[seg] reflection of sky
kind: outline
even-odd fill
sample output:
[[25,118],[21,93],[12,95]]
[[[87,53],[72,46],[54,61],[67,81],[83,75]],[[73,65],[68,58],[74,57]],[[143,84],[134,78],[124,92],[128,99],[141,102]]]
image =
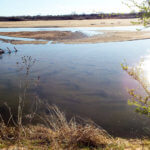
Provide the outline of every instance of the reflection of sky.
[[5,36],[1,36],[0,34],[0,39],[13,40],[17,40],[30,41],[35,41],[35,39],[27,38],[13,37]]
[[146,55],[146,56],[142,58],[141,67],[143,73],[143,77],[145,77],[145,78],[146,82],[145,80],[146,84],[150,84],[150,55]]
[[[63,110],[86,118],[90,118],[110,132],[114,135],[121,136],[137,134],[143,134],[143,127],[150,127],[148,122],[145,126],[144,122],[149,121],[135,113],[132,107],[127,105],[127,98],[128,100],[126,89],[128,85],[125,86],[121,83],[124,82],[123,75],[127,78],[129,77],[121,68],[121,64],[125,58],[129,65],[139,61],[140,57],[147,54],[146,50],[149,46],[150,40],[141,40],[137,41],[119,42],[92,44],[66,44],[24,45],[15,45],[18,50],[18,53],[4,54],[0,60],[0,100],[8,100],[9,103],[16,104],[12,98],[16,89],[16,81],[18,81],[18,74],[16,71],[16,62],[18,62],[22,56],[31,56],[37,59],[37,61],[33,68],[32,73],[33,77],[39,75],[41,84],[39,89],[36,89],[41,98],[48,100],[48,102],[58,105]],[[12,44],[0,42],[1,48],[5,49],[7,47],[14,49]],[[134,84],[133,80],[130,80],[130,84]],[[6,99],[6,93],[8,93]],[[135,132],[137,129],[138,133]]]
[[73,27],[71,28],[0,28],[0,32],[16,32],[29,31],[33,32],[36,31],[67,31],[76,32],[80,32],[88,36],[92,36],[100,34],[103,34],[103,32],[101,32],[95,31],[101,28],[86,27]]

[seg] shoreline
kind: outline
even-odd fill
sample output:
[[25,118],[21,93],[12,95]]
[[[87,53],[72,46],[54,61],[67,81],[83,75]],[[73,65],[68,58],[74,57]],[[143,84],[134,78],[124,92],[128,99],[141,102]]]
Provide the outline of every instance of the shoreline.
[[0,41],[2,41],[6,43],[10,43],[15,45],[20,44],[46,44],[50,41],[41,41],[37,40],[33,41],[28,41],[18,40],[14,40],[4,39],[0,38]]
[[[99,31],[105,33],[103,34],[99,34],[91,36],[88,36],[81,32],[75,31],[77,32],[65,31],[59,31],[55,30],[57,31],[37,31],[31,32],[33,31],[11,32],[0,32],[0,35],[14,37],[29,38],[33,38],[37,41],[29,41],[27,42],[23,40],[18,40],[20,41],[14,40],[9,40],[1,38],[0,40],[4,42],[8,42],[14,44],[45,44],[49,41],[52,41],[53,45],[54,43],[75,44],[79,44],[90,43],[88,44],[96,43],[117,42],[130,41],[137,40],[150,39],[150,31],[113,31],[103,30]],[[7,22],[0,22],[0,28],[53,28],[51,27],[57,28],[62,27],[60,28],[85,27],[108,27],[135,26],[130,22],[135,22],[139,20],[137,19],[97,19],[95,20],[61,20],[41,21],[19,21],[11,22],[13,21]],[[46,40],[45,42],[39,41],[37,40]],[[99,32],[98,29],[97,32]]]
[[[116,42],[131,41],[135,40],[139,40],[150,39],[150,31],[110,31],[102,30],[103,34],[100,34],[92,36],[87,36],[81,32],[62,31],[38,31],[32,32],[28,31],[22,32],[0,32],[0,35],[12,37],[14,37],[14,40],[9,40],[1,38],[0,39],[1,41],[5,42],[9,42],[13,44],[45,44],[50,41],[52,42],[52,44],[58,43],[71,44],[79,44],[90,43],[88,44],[97,43]],[[29,41],[19,40],[15,40],[15,37],[24,38],[28,38],[35,39],[35,41]],[[41,40],[46,40],[44,41],[39,41]]]

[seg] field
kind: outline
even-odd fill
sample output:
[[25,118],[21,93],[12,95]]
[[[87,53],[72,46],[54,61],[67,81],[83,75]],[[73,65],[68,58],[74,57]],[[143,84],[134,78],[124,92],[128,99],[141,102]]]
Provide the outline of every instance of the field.
[[102,27],[109,26],[107,27],[116,26],[128,26],[132,25],[131,21],[137,21],[137,19],[97,19],[95,20],[64,20],[48,21],[18,21],[0,22],[0,28],[7,28],[12,27],[10,28],[27,27],[25,28],[30,27]]

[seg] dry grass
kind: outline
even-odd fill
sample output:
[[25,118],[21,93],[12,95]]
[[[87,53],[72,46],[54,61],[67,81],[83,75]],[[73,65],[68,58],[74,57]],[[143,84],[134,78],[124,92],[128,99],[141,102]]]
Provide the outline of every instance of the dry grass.
[[70,150],[86,148],[87,147],[92,149],[103,148],[104,148],[109,145],[112,144],[113,140],[107,133],[107,132],[93,124],[94,123],[89,123],[79,124],[73,119],[69,120],[71,121],[67,121],[65,116],[56,106],[52,107],[49,106],[48,109],[50,113],[49,115],[46,115],[44,119],[45,125],[29,126],[23,127],[19,130],[18,127],[10,127],[3,123],[1,123],[0,134],[0,143],[7,146],[19,144],[19,145],[24,147],[26,146],[29,148],[38,146],[38,149],[55,149],[53,150],[60,149],[70,149]]
[[59,41],[66,44],[70,44],[85,43],[99,43],[114,42],[131,41],[135,40],[150,39],[150,32],[148,31],[108,31],[104,30],[106,31],[101,31],[105,33],[102,35],[98,35],[86,38],[79,39],[69,40],[59,40],[58,43]]
[[71,39],[69,40],[74,39],[78,39],[82,38],[87,37],[87,36],[79,32],[62,31],[38,31],[36,32],[0,32],[0,35],[8,36],[13,37],[31,38],[36,39],[53,40],[55,41],[62,40]]
[[95,148],[100,147],[104,147],[109,144],[111,143],[111,139],[109,135],[103,130],[95,126],[94,124],[90,123],[86,123],[83,125],[79,124],[74,120],[76,119],[72,119],[68,122],[66,119],[65,115],[56,107],[50,107],[48,108],[51,112],[51,115],[49,115],[46,117],[46,121],[48,125],[52,130],[53,131],[52,142],[53,140],[52,144],[55,149],[63,148],[66,149],[76,149],[79,147],[93,147]]
[[47,106],[49,113],[45,115],[42,119],[45,123],[44,124],[36,125],[22,126],[21,128],[17,127],[10,127],[2,121],[0,125],[0,149],[5,150],[98,150],[96,149],[103,150],[150,150],[150,139],[144,139],[143,140],[137,139],[130,139],[112,138],[106,131],[99,127],[94,124],[95,123],[89,122],[77,123],[74,118],[67,122],[67,120],[64,113],[59,110],[56,106]]
[[94,19],[90,20],[61,20],[45,21],[20,21],[10,22],[12,21],[6,22],[0,22],[0,26],[1,28],[12,27],[97,27],[114,26],[127,26],[134,25],[131,22],[131,21],[134,22],[138,21],[138,19]]
[[[148,31],[101,31],[105,33],[103,34],[97,35],[90,37],[88,37],[79,32],[60,31],[40,31],[36,32],[0,32],[0,35],[16,37],[28,38],[41,39],[53,41],[53,43],[58,42],[66,43],[67,44],[86,43],[94,43],[109,42],[128,41],[134,40],[149,39],[150,37],[150,32]],[[1,39],[5,42],[10,42],[13,44],[44,44],[48,42],[46,41],[25,41],[5,40]]]

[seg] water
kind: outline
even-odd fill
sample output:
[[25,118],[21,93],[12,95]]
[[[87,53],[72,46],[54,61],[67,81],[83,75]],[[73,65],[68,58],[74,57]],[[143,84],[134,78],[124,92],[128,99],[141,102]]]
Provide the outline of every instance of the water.
[[[108,131],[111,135],[125,137],[134,137],[147,135],[144,128],[149,127],[150,120],[144,116],[137,114],[134,107],[128,106],[127,101],[129,97],[125,88],[134,88],[138,86],[137,82],[128,76],[121,68],[121,64],[125,58],[129,65],[139,61],[141,57],[149,55],[149,47],[150,40],[139,40],[137,41],[92,44],[50,44],[50,43],[43,45],[18,45],[16,46],[19,52],[10,54],[5,54],[0,56],[0,110],[3,110],[3,104],[5,101],[16,110],[17,108],[17,101],[16,101],[19,91],[18,85],[20,78],[16,63],[21,61],[21,56],[31,56],[37,60],[31,71],[32,77],[40,76],[40,85],[35,90],[41,99],[45,99],[51,104],[55,104],[59,106],[61,110],[65,111],[68,117],[76,115],[87,119],[91,119]],[[7,47],[13,49],[14,45],[2,42],[0,42],[0,47],[5,49]]]
[[92,36],[100,34],[103,34],[103,30],[107,30],[122,31],[135,31],[139,30],[148,31],[150,30],[150,28],[146,28],[142,26],[123,26],[119,27],[69,27],[65,28],[67,27],[55,28],[0,28],[0,32],[14,32],[29,31],[35,32],[38,31],[67,31],[76,32],[80,32],[88,36]]
[[86,35],[88,36],[92,36],[100,34],[103,34],[103,32],[98,32],[97,30],[101,28],[97,28],[93,27],[95,28],[83,27],[73,27],[71,28],[0,28],[0,32],[14,32],[29,31],[35,32],[38,31],[66,31],[77,32],[81,32]]

